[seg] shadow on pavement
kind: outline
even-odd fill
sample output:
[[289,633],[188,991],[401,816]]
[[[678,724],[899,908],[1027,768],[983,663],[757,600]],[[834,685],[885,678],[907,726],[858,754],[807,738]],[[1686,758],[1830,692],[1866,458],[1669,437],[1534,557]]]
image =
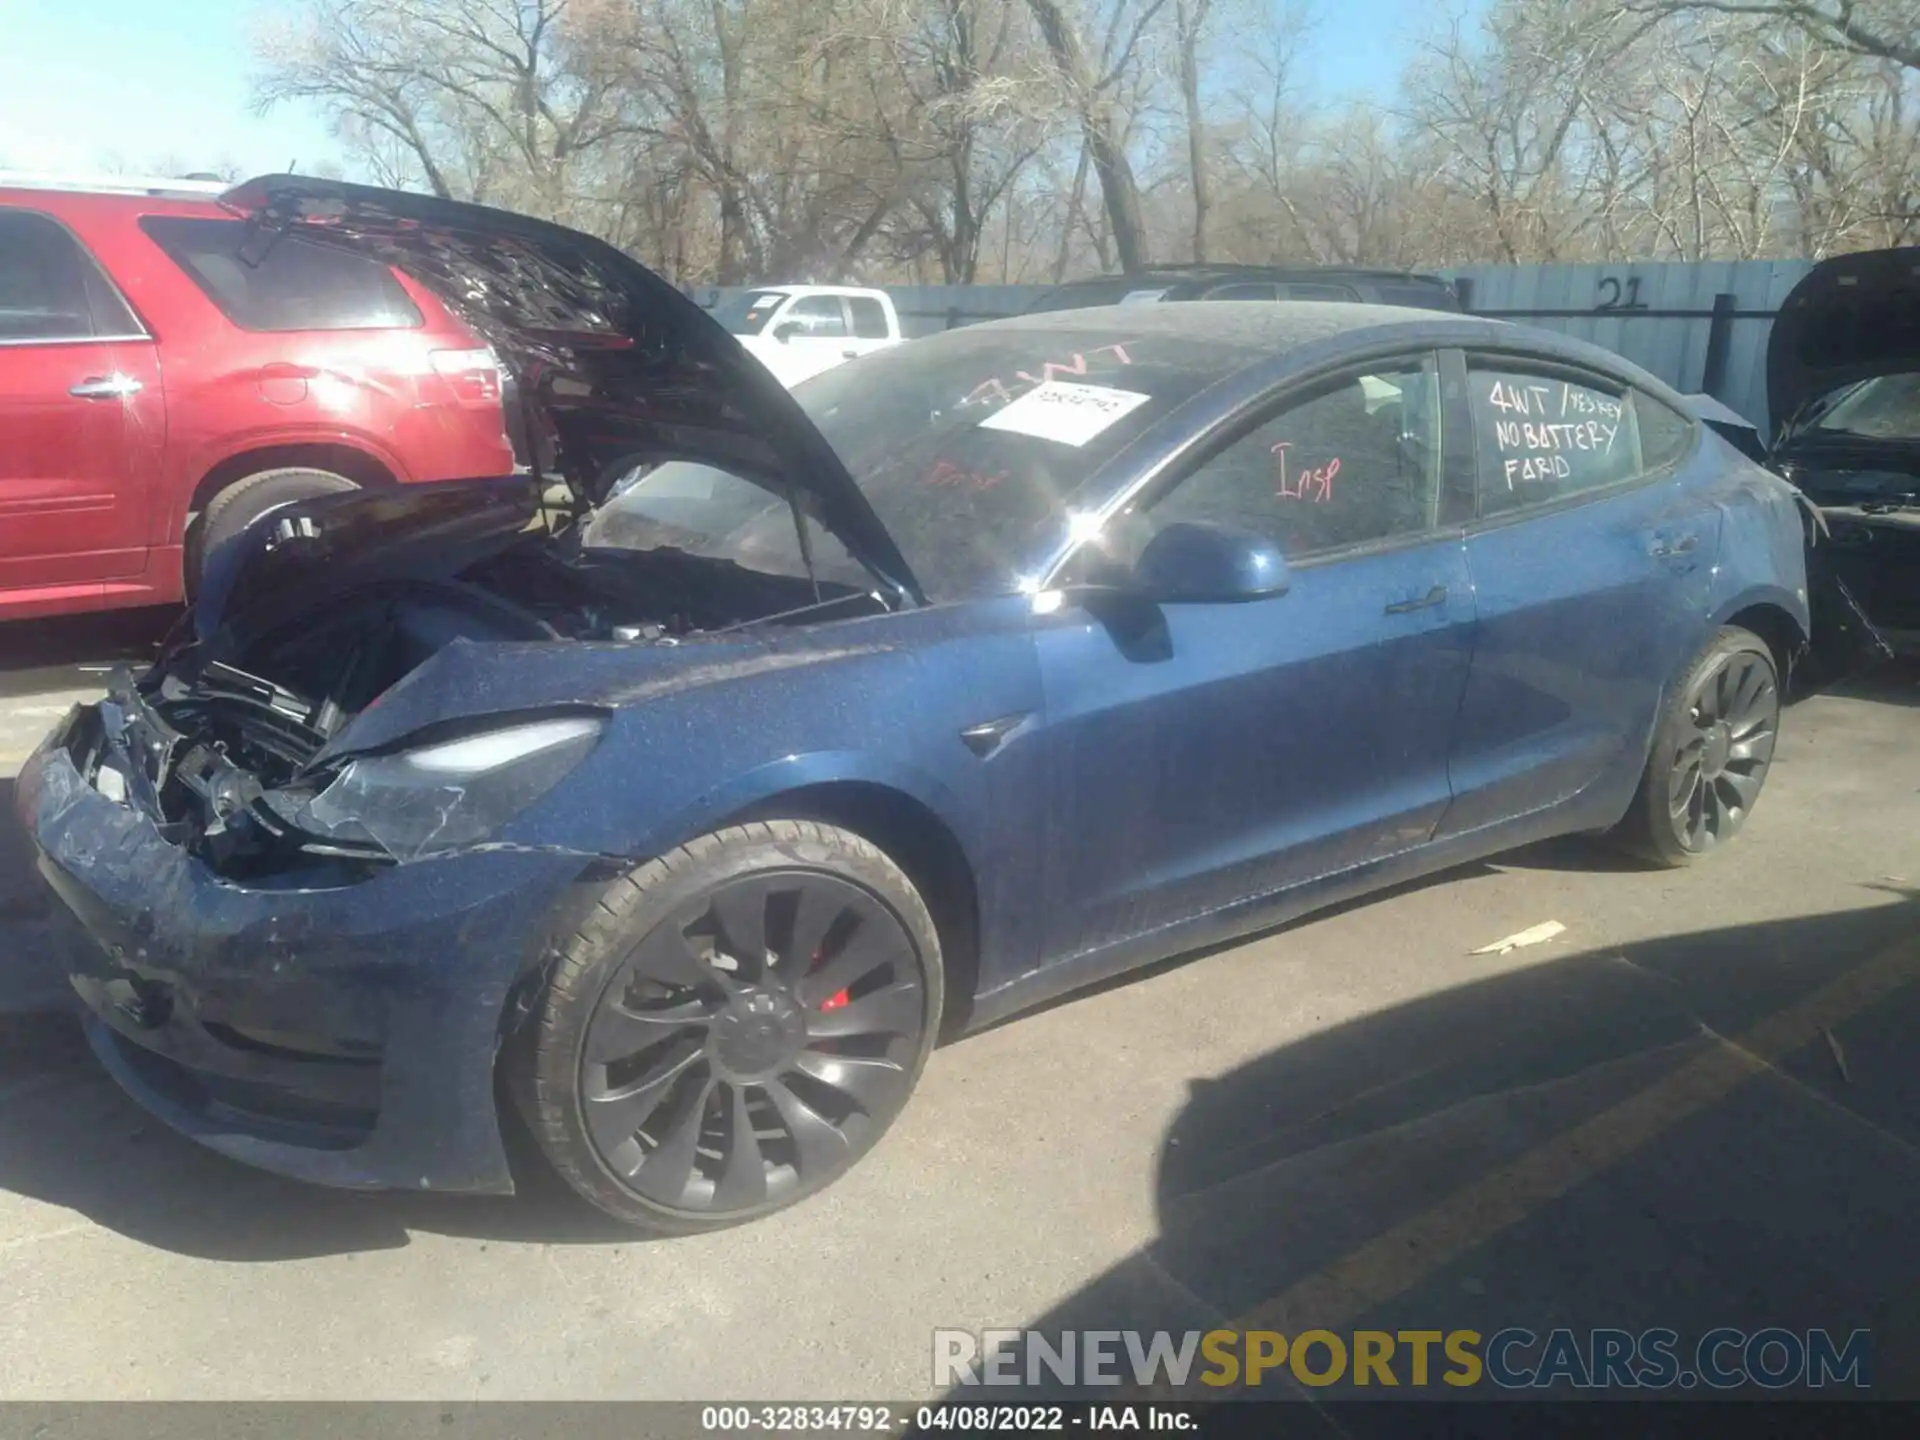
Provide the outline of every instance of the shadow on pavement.
[[12,681],[12,672],[65,671],[81,665],[148,659],[181,612],[174,607],[118,611],[0,623],[0,674],[10,677],[1,694],[20,693],[20,685]]
[[126,1097],[97,1065],[74,1014],[42,1012],[0,1017],[0,1189],[73,1210],[95,1224],[160,1250],[221,1261],[269,1262],[403,1247],[414,1230],[504,1242],[633,1242],[634,1235],[580,1201],[533,1155],[531,1139],[510,1123],[507,1138],[522,1191],[515,1197],[467,1197],[335,1191],[294,1182],[238,1164],[177,1135]]
[[[37,918],[46,912],[46,896],[33,872],[34,863],[32,845],[14,813],[13,802],[15,783],[12,778],[0,778],[0,922]],[[4,999],[0,997],[0,1008],[4,1008]]]
[[[1282,1304],[1274,1328],[1470,1328],[1664,1325],[1695,1335],[1716,1325],[1871,1328],[1878,1384],[1920,1393],[1920,1234],[1911,1221],[1920,1191],[1919,896],[1865,908],[1688,934],[1553,961],[1438,993],[1305,1038],[1217,1079],[1200,1079],[1162,1146],[1158,1174],[1159,1237],[1034,1325],[1052,1329],[1205,1329]],[[281,1180],[225,1160],[152,1122],[97,1070],[70,1018],[40,1015],[0,1021],[0,1188],[65,1208],[148,1246],[225,1261],[267,1261],[404,1246],[413,1230],[498,1242],[601,1243],[632,1239],[574,1198],[535,1161],[516,1126],[509,1139],[529,1188],[517,1199],[338,1193]],[[1524,1193],[1544,1152],[1561,1170],[1518,1218],[1484,1227],[1458,1198],[1510,1171]],[[1619,1153],[1553,1155],[1581,1126],[1638,1104],[1646,1133]],[[1719,1055],[1746,1067],[1707,1105],[1677,1080]],[[1407,1236],[1405,1253],[1374,1254],[1383,1235]]]
[[[991,1317],[1045,1333],[1130,1330],[1433,1330],[1676,1329],[1685,1347],[1713,1328],[1871,1331],[1873,1398],[1920,1398],[1920,1046],[1920,891],[1897,891],[1891,904],[1669,937],[1568,957],[1438,993],[1305,1038],[1216,1079],[1199,1079],[1161,1146],[1157,1175],[1158,1237],[1042,1317]],[[1033,1390],[954,1386],[948,1399],[1119,1398],[1112,1389],[1065,1390],[1042,1370]],[[1315,1389],[1322,1400],[1468,1398],[1439,1384],[1439,1351],[1428,1390],[1411,1389],[1403,1353],[1400,1390]],[[1406,1412],[1340,1404],[1333,1418],[1345,1433],[1405,1433]],[[1271,1412],[1273,1433],[1329,1433],[1327,1417],[1307,1405]],[[1256,1394],[1296,1401],[1307,1394],[1281,1367]],[[1214,1398],[1198,1359],[1182,1398]]]
[[1920,707],[1920,659],[1902,658],[1836,684],[1823,693],[1887,704]]

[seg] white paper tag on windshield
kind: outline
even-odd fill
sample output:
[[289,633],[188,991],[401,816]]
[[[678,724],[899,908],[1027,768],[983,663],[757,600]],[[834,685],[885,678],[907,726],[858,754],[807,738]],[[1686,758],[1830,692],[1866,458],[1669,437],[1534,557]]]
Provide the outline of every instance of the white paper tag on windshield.
[[1146,393],[1061,381],[1044,381],[980,423],[980,427],[1033,436],[1077,447],[1082,446],[1151,398]]

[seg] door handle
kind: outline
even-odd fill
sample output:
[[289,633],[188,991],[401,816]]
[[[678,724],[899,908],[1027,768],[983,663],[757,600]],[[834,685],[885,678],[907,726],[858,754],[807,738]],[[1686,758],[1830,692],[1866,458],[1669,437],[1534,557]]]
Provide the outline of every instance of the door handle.
[[143,390],[142,382],[132,377],[116,372],[112,375],[88,378],[71,387],[68,393],[73,397],[87,399],[116,399],[129,397]]
[[1403,614],[1434,607],[1444,604],[1448,596],[1447,586],[1435,584],[1421,597],[1390,603],[1385,608],[1385,614]]
[[1650,554],[1656,558],[1668,558],[1692,554],[1697,550],[1699,541],[1697,534],[1687,534],[1670,541],[1663,538],[1656,538],[1650,547]]

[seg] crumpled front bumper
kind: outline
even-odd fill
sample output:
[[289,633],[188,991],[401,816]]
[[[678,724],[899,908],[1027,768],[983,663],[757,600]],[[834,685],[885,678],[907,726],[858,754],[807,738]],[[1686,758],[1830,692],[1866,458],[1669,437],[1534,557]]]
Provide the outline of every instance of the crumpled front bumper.
[[510,990],[544,954],[552,928],[594,856],[485,847],[391,868],[333,888],[301,888],[290,880],[239,883],[223,878],[165,837],[143,811],[100,793],[84,778],[67,743],[85,712],[77,708],[28,761],[16,782],[16,809],[39,854],[39,869],[79,930],[65,956],[73,986],[88,1008],[89,1037],[107,1068],[134,1098],[176,1129],[236,1159],[308,1181],[340,1186],[508,1193],[513,1189],[496,1113],[493,1067]]

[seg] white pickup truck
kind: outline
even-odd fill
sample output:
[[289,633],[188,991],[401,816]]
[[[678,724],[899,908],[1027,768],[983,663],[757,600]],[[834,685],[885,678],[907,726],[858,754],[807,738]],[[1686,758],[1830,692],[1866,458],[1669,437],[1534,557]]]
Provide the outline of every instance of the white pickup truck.
[[808,285],[782,285],[755,288],[732,296],[717,304],[711,313],[788,387],[846,361],[903,342],[896,309],[887,293],[872,289]]

